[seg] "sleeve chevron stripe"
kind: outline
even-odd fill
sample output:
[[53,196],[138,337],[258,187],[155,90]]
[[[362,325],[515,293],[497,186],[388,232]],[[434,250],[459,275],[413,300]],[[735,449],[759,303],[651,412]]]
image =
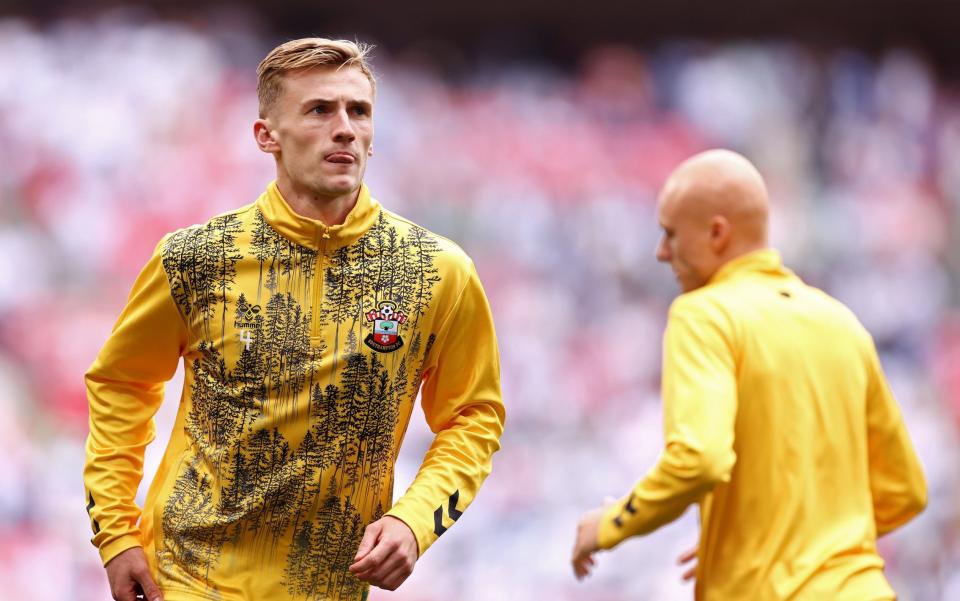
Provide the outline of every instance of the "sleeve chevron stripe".
[[95,507],[95,503],[92,494],[88,492],[89,498],[89,502],[86,508],[87,513],[91,518],[94,535],[98,534],[100,530],[99,522],[92,516],[91,511]]
[[[448,508],[448,512],[451,519],[456,522],[463,513],[463,511],[457,509],[457,505],[459,500],[459,489],[449,496]],[[443,525],[443,507],[441,504],[434,512],[434,532],[439,538],[448,528]]]

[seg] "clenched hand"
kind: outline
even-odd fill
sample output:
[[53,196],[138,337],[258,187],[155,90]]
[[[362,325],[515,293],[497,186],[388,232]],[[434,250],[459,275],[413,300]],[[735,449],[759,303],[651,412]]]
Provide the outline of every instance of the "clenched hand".
[[387,590],[394,590],[409,577],[419,556],[418,544],[412,531],[403,521],[391,516],[386,516],[367,526],[352,565],[348,568],[357,578],[374,586]]
[[159,588],[153,580],[145,554],[141,547],[133,547],[122,552],[109,561],[105,566],[113,599],[117,601],[137,601],[137,594],[142,595],[146,601],[162,601],[163,598]]

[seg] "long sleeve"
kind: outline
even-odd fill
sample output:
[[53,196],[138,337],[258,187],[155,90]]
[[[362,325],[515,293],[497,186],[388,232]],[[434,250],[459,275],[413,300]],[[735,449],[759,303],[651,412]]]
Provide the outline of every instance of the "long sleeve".
[[672,306],[665,335],[662,385],[665,438],[665,447],[656,464],[626,497],[610,508],[601,518],[598,543],[601,548],[612,548],[629,536],[646,534],[679,517],[689,505],[697,501],[718,483],[729,480],[736,457],[733,449],[734,429],[737,403],[736,392],[735,362],[727,334],[721,326],[722,317],[707,315],[705,310],[681,296]]
[[168,281],[162,266],[158,247],[137,279],[126,305],[109,338],[85,376],[89,405],[89,434],[86,444],[86,460],[83,473],[88,511],[94,535],[92,541],[99,549],[104,564],[125,549],[143,545],[138,524],[140,509],[135,503],[136,492],[142,478],[144,449],[155,437],[153,418],[162,401],[164,382],[172,378],[185,347],[187,338],[184,323],[171,296]]
[[491,468],[493,454],[498,450],[506,414],[501,395],[498,351],[491,312],[476,272],[471,263],[468,277],[451,312],[440,327],[433,345],[421,392],[421,403],[428,425],[436,435],[411,486],[388,513],[404,521],[416,535],[421,555],[456,521],[474,498]]
[[867,403],[867,422],[870,483],[877,533],[883,535],[905,524],[925,508],[927,500],[926,484],[920,463],[914,450],[897,404],[886,381],[876,351],[871,341],[868,360],[869,379]]

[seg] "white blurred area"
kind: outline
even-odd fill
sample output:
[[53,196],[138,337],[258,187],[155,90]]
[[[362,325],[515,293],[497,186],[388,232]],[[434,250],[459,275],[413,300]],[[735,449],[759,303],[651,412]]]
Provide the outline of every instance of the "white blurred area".
[[[960,595],[960,102],[955,83],[940,81],[921,57],[895,48],[873,58],[851,50],[826,52],[781,42],[722,45],[678,41],[646,54],[619,47],[596,48],[570,73],[534,64],[489,66],[454,85],[424,61],[394,60],[386,47],[377,50],[376,152],[367,178],[374,194],[384,205],[461,244],[474,258],[494,309],[501,350],[508,426],[490,478],[472,508],[420,561],[412,578],[396,593],[373,591],[372,600],[691,599],[674,560],[697,540],[696,511],[662,531],[601,556],[595,577],[577,584],[568,563],[576,520],[606,497],[623,495],[653,463],[660,447],[659,339],[676,284],[652,256],[658,235],[652,202],[670,169],[693,152],[716,146],[734,147],[755,161],[767,177],[774,204],[774,242],[798,274],[849,304],[874,336],[927,472],[930,506],[918,520],[880,543],[900,601],[951,601]],[[201,32],[186,26],[113,17],[35,28],[22,21],[0,20],[0,317],[0,595],[7,601],[98,600],[110,598],[86,518],[81,472],[87,422],[82,375],[107,336],[138,270],[163,234],[252,201],[273,175],[272,160],[253,145],[255,63],[273,44],[248,32]],[[410,482],[431,436],[416,411],[398,467],[397,494]],[[164,448],[179,397],[180,379],[173,381],[158,419],[160,435],[148,452],[148,480]]]

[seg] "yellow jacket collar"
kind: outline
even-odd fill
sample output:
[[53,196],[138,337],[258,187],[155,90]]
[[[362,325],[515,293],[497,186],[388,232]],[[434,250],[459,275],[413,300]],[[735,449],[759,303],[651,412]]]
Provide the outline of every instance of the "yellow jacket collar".
[[709,280],[709,285],[748,273],[755,273],[759,272],[771,275],[778,275],[790,277],[795,277],[792,271],[783,265],[780,253],[773,249],[762,249],[742,255],[724,264]]
[[327,226],[323,222],[302,216],[294,212],[280,192],[274,180],[256,202],[264,218],[278,233],[299,245],[314,249],[330,250],[340,248],[351,244],[361,237],[374,223],[380,212],[380,205],[371,195],[365,183],[361,185],[357,201],[342,225]]

